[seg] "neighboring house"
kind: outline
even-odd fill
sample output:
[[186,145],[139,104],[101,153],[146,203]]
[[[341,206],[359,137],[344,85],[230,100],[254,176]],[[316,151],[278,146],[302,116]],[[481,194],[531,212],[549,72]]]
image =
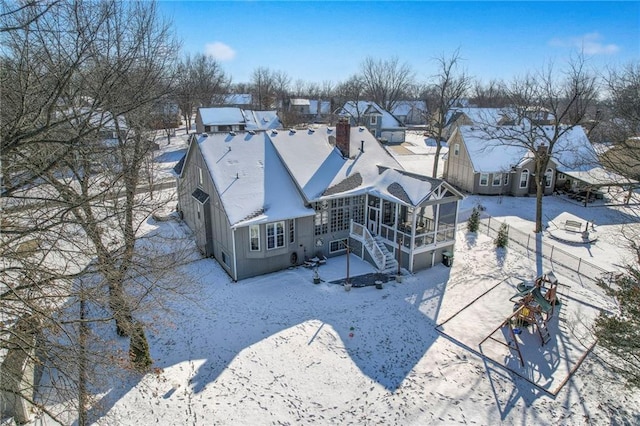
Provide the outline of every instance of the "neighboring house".
[[635,180],[640,180],[640,137],[629,137],[625,142],[615,145],[608,146],[598,153],[603,165],[609,169]]
[[349,250],[374,264],[381,272],[396,273],[399,259],[401,266],[410,271],[431,267],[443,260],[443,252],[453,250],[460,193],[444,181],[405,172],[365,127],[351,127],[347,120],[340,120],[336,127],[319,126],[303,130],[280,130],[192,135],[186,157],[177,165],[179,206],[185,221],[193,231],[198,246],[205,255],[215,257],[235,281],[301,264],[308,258],[340,255]]
[[246,109],[251,109],[252,105],[252,94],[226,94],[223,98],[223,105],[221,106],[234,107]]
[[329,101],[316,100],[300,98],[293,98],[288,101],[288,104],[285,109],[296,123],[319,123],[328,121],[331,114],[331,102]]
[[281,128],[282,127],[276,111],[260,111],[244,110],[240,108],[232,107],[212,107],[208,108],[199,108],[196,115],[196,133],[215,132],[244,131],[247,130],[265,130]]
[[[520,136],[522,127],[504,126],[495,128],[495,132],[490,135],[484,127],[470,126],[458,126],[449,140],[449,150],[445,164],[444,178],[453,185],[472,194],[491,195],[505,194],[519,196],[536,193],[535,183],[532,177],[535,170],[533,155],[526,147],[508,142]],[[569,174],[589,170],[599,166],[595,152],[582,127],[578,126],[567,131],[555,144],[545,173],[546,181],[545,195],[551,194],[555,190],[565,187]],[[540,149],[547,149],[544,137],[540,137],[536,145]],[[545,132],[552,132],[553,126],[543,128]]]
[[420,101],[414,100],[412,101],[402,101],[397,104],[391,112],[397,119],[406,125],[427,125],[427,109],[425,101]]
[[382,141],[393,143],[400,143],[405,141],[406,127],[397,118],[374,102],[364,101],[355,102],[351,101],[346,103],[338,112],[339,117],[348,117],[352,126],[364,126],[377,138]]
[[294,98],[289,100],[289,105],[288,110],[301,116],[310,116],[310,99]]
[[315,123],[323,123],[328,121],[331,115],[332,111],[331,105],[331,101],[315,100],[310,100],[309,111],[311,117],[311,121]]
[[461,126],[496,126],[512,124],[513,118],[509,116],[508,111],[502,108],[491,108],[460,107],[450,109],[447,114],[445,120],[445,126],[444,137],[448,139],[453,133],[455,129]]

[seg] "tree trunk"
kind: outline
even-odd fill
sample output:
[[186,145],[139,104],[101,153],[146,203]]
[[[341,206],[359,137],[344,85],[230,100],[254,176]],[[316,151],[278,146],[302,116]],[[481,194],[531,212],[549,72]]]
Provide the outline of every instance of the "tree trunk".
[[535,233],[540,233],[543,231],[542,216],[542,208],[543,198],[545,186],[545,180],[544,171],[547,161],[540,160],[536,162],[535,174],[536,194],[536,212]]

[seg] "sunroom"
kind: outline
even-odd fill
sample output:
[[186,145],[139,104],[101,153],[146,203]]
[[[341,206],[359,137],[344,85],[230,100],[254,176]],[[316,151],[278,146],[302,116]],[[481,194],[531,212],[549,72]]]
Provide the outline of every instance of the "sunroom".
[[[364,224],[352,223],[351,237],[361,242],[368,251],[376,251],[369,239],[376,241],[378,246],[382,243],[400,264],[404,268],[411,272],[433,266],[442,260],[442,253],[454,246],[459,202],[463,196],[444,181],[396,171],[388,170],[386,178],[393,178],[391,184],[389,179],[383,179],[367,196],[367,207]],[[381,257],[372,252],[370,257]],[[379,268],[384,269],[380,264],[376,261]]]

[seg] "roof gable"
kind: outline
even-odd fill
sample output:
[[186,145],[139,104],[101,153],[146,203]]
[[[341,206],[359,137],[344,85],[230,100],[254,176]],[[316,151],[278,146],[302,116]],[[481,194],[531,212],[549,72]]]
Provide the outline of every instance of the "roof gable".
[[[533,153],[527,148],[516,140],[521,137],[523,130],[522,126],[502,126],[488,129],[476,126],[460,126],[458,130],[462,138],[475,172],[503,172],[522,165],[527,161],[531,160]],[[559,171],[574,171],[590,169],[598,164],[597,156],[582,127],[578,126],[571,128],[560,127],[562,134],[553,147],[551,159],[556,165]],[[543,126],[530,130],[540,134],[535,141],[536,147],[547,143],[553,131],[553,126]]]
[[263,132],[252,133],[246,132],[239,132],[235,134],[218,133],[210,135],[203,134],[198,137],[197,142],[230,223],[234,226],[244,226],[250,223],[269,222],[290,218],[308,216],[314,214],[313,210],[305,207],[304,202],[279,158]]

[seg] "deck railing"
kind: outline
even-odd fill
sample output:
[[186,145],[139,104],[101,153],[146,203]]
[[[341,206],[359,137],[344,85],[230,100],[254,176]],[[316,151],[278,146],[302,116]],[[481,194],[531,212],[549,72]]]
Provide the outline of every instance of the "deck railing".
[[365,226],[351,220],[350,231],[352,238],[361,241],[373,259],[379,270],[384,270],[386,265],[386,257],[370,232]]

